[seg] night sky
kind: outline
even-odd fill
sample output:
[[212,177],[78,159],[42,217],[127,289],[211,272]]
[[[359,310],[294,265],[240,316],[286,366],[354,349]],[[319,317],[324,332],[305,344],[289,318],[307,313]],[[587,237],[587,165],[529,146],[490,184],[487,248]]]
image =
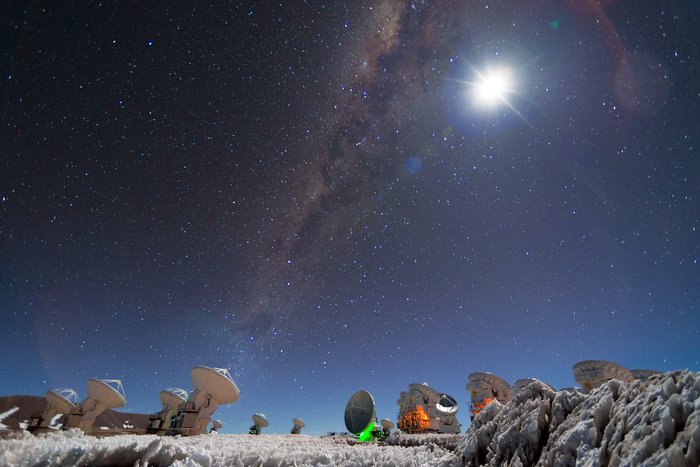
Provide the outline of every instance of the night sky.
[[[457,398],[462,429],[468,427],[467,375],[488,370],[509,381],[534,376],[558,388],[575,385],[571,365],[582,359],[609,359],[630,368],[700,370],[700,8],[690,1],[369,1],[59,2],[14,0],[0,10],[0,356],[0,395],[43,395],[49,388],[72,387],[84,398],[88,377],[123,379],[129,412],[150,413],[160,410],[159,390],[176,385],[191,390],[190,370],[195,364],[229,368],[241,391],[241,401],[216,411],[227,433],[247,432],[253,412],[267,413],[270,432],[289,433],[292,416],[305,419],[309,435],[344,430],[343,411],[350,394],[363,387],[375,396],[378,416],[396,419],[398,393],[419,381]],[[489,100],[479,95],[495,81],[502,83]]]

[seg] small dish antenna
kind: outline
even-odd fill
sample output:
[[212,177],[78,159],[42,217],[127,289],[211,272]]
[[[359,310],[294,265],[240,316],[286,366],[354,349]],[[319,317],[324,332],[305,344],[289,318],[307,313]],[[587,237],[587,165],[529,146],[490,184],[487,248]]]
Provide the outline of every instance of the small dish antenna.
[[162,410],[154,414],[149,417],[150,424],[147,432],[151,434],[156,434],[163,435],[170,427],[172,419],[177,413],[178,407],[187,401],[188,393],[184,389],[175,387],[160,391],[160,399],[162,406]]
[[366,441],[372,439],[372,433],[375,429],[376,416],[374,400],[370,393],[365,390],[359,390],[352,395],[347,403],[344,415],[345,425],[349,432],[359,436],[359,441]]
[[205,366],[197,366],[191,371],[192,382],[195,389],[184,404],[180,404],[176,415],[172,418],[171,425],[165,434],[172,435],[182,435],[186,436],[204,434],[211,420],[211,416],[220,404],[228,404],[236,402],[239,398],[240,392],[227,369],[221,368],[212,368]]
[[394,430],[395,424],[390,420],[385,418],[380,421],[380,423],[382,427],[384,432],[390,433],[393,428]]
[[440,400],[436,404],[436,410],[440,413],[446,415],[450,415],[455,414],[458,410],[458,404],[456,400],[451,396],[447,394],[440,394]]
[[81,404],[79,408],[72,409],[69,415],[64,429],[78,427],[86,433],[90,433],[96,418],[106,410],[125,406],[126,400],[124,389],[121,380],[115,379],[100,379],[92,378],[88,380],[88,396]]
[[298,434],[302,431],[300,430],[305,427],[305,424],[303,420],[299,418],[293,418],[293,427],[291,431],[291,434]]
[[219,432],[217,431],[223,427],[223,426],[222,422],[219,420],[213,420],[212,423],[212,427],[209,432],[211,433],[214,432]]
[[616,363],[600,360],[585,360],[577,363],[573,366],[573,371],[576,382],[582,387],[585,393],[589,392],[593,389],[613,379],[616,379],[625,382],[632,382],[635,378],[631,371],[624,367]]
[[35,415],[30,421],[27,428],[30,432],[37,430],[45,430],[50,428],[52,421],[56,415],[67,414],[78,407],[78,395],[73,389],[67,388],[59,388],[48,391],[45,396],[47,407],[40,415]]
[[269,423],[266,417],[263,413],[257,413],[252,415],[253,425],[250,429],[249,434],[258,435],[262,432],[262,428],[267,427]]

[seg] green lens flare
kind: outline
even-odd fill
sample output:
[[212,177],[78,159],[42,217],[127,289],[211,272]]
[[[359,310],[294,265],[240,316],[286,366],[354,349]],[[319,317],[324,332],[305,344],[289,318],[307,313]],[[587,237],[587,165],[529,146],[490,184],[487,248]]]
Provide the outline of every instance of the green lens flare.
[[374,428],[374,423],[372,420],[367,427],[358,435],[358,440],[361,442],[371,441],[373,438],[372,432]]

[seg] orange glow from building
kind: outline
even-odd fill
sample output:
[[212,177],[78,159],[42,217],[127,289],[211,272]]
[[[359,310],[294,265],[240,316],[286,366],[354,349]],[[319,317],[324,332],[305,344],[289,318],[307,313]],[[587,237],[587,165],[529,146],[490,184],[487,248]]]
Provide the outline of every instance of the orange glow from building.
[[482,402],[482,403],[477,404],[473,404],[473,408],[471,412],[471,418],[473,419],[478,413],[495,400],[494,398],[485,398]]
[[408,433],[415,433],[430,430],[430,418],[421,405],[417,405],[414,409],[407,411],[400,415],[400,419],[397,427],[402,431]]

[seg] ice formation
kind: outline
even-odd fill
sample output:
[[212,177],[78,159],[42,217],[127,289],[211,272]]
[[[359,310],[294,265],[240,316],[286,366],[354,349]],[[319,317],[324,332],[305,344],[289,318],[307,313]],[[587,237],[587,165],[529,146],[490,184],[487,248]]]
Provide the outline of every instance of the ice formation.
[[700,374],[686,371],[678,371],[650,376],[646,379],[623,383],[617,380],[611,380],[586,395],[577,391],[553,391],[543,383],[535,382],[520,391],[506,406],[492,403],[477,416],[459,446],[466,466],[616,466],[653,466],[664,465],[696,467],[700,462]]

